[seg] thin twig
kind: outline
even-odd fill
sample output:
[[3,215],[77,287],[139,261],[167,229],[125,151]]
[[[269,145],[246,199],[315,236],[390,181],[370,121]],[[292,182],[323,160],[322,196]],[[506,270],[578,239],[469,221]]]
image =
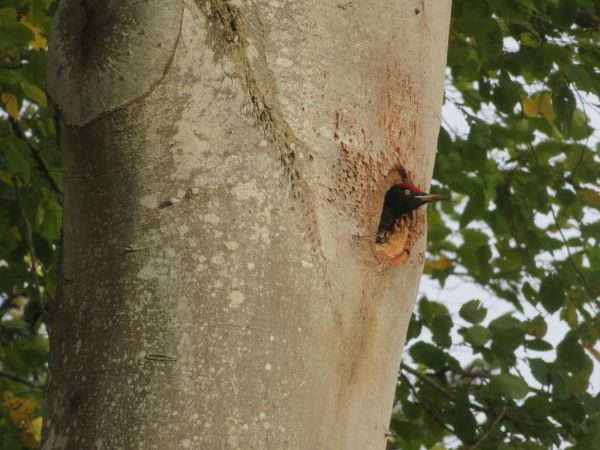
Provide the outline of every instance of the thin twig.
[[506,408],[504,408],[497,417],[492,424],[481,436],[470,448],[470,449],[474,449],[478,447],[495,429],[505,415],[506,413]]
[[[402,362],[400,368],[413,375],[421,381],[428,385],[449,400],[453,402],[457,402],[455,396],[436,381],[425,374],[418,371]],[[471,406],[476,410],[488,413],[489,409],[481,406],[474,403],[470,402]]]
[[37,261],[34,244],[33,245],[32,229],[26,214],[23,203],[20,191],[18,179],[16,175],[13,175],[12,179],[16,198],[18,203],[21,215],[24,223],[28,248],[30,253],[31,265],[31,272],[34,294],[33,301],[37,301],[40,307],[44,321],[44,323],[47,323],[48,317],[41,295],[39,279],[37,273]]
[[37,164],[38,168],[47,181],[55,195],[59,203],[62,207],[63,201],[63,194],[56,181],[50,172],[48,167],[42,157],[39,151],[27,137],[16,120],[10,116],[9,118],[12,129],[16,136],[20,139],[24,141],[30,150],[33,157]]
[[408,385],[409,389],[415,397],[418,402],[434,421],[442,428],[443,428],[455,436],[455,431],[446,424],[445,421],[438,417],[438,414],[430,408],[427,404],[419,395],[413,384],[412,384],[406,376],[403,377]]
[[[514,216],[512,210],[512,205],[510,187],[508,184],[506,186],[507,196],[506,198],[509,216],[507,221],[512,235],[515,241],[516,247],[518,251],[518,255],[523,263],[523,265],[527,265],[527,259],[523,254],[523,250],[517,237],[518,235],[515,226],[514,220]],[[509,183],[511,180],[509,176]]]
[[14,65],[0,65],[0,69],[5,70],[14,70],[19,69],[23,67],[22,61],[20,61],[20,62]]
[[12,381],[25,385],[34,389],[39,388],[35,384],[27,380],[3,371],[0,371],[0,377],[12,380]]
[[427,384],[439,393],[445,397],[450,400],[454,400],[454,396],[448,391],[436,382],[426,375],[409,366],[402,362],[400,368],[413,375],[426,384]]
[[[587,282],[587,280],[576,264],[573,258],[570,247],[567,242],[566,238],[563,232],[556,215],[552,202],[548,199],[548,205],[555,225],[560,235],[564,245],[567,252],[568,259],[574,270],[576,274],[580,280],[585,290],[590,296],[592,300],[596,300],[596,294],[592,290]],[[539,168],[540,166],[536,151],[531,143],[528,143],[528,146],[532,154],[537,167]]]
[[[434,380],[426,375],[403,363],[401,363],[401,369],[413,375],[421,381],[434,389],[448,399],[454,403],[456,403],[456,399],[452,393],[447,390]],[[551,425],[538,424],[524,420],[511,414],[508,406],[505,406],[502,410],[499,417],[505,416],[507,419],[512,421],[515,425],[520,424],[543,429],[552,429]],[[489,416],[497,413],[497,409],[490,407],[485,407],[469,401],[469,406],[473,409],[484,413]],[[402,378],[406,380],[410,389],[421,404],[423,404],[423,402],[406,376],[402,374]],[[429,409],[424,406],[425,408],[436,421],[437,423],[438,420]],[[447,426],[441,424],[445,429],[450,430]]]

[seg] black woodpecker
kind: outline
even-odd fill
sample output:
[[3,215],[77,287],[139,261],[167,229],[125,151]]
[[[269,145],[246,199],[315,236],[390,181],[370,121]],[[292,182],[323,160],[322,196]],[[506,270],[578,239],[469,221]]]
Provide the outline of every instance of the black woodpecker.
[[404,182],[392,186],[385,195],[384,203],[381,217],[378,229],[376,243],[383,243],[387,241],[389,237],[393,232],[397,222],[401,217],[410,213],[417,208],[425,204],[435,201],[448,200],[449,196],[437,194],[430,194],[422,191],[415,186],[409,183]]

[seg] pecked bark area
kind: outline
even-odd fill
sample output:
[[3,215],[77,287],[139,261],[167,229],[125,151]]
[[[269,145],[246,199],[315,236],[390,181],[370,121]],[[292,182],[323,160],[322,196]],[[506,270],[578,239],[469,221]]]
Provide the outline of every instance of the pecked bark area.
[[102,2],[63,0],[57,14],[49,61],[48,89],[57,113],[65,172],[64,240],[61,295],[54,318],[43,449],[384,449],[403,340],[422,272],[425,231],[425,211],[413,215],[385,248],[374,243],[384,195],[391,184],[403,178],[427,189],[433,166],[441,105],[450,2],[379,0],[343,1],[139,0]]

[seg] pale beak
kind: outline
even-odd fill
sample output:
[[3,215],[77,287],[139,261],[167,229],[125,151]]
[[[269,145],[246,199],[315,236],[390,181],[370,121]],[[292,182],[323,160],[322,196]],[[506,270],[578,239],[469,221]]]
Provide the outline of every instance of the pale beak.
[[450,200],[451,197],[446,195],[436,194],[421,194],[423,195],[419,195],[416,197],[423,201],[423,203],[427,203],[431,202],[438,201]]

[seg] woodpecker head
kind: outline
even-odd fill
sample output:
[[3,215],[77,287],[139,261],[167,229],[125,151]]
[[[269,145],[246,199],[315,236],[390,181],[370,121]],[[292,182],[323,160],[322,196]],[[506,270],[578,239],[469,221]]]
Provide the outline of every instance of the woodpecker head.
[[[395,185],[390,188],[385,196],[381,219],[378,229],[378,236],[391,234],[394,230],[395,224],[400,217],[411,212],[422,205],[435,201],[446,200],[450,199],[449,196],[437,194],[429,194],[420,190],[419,188],[407,182],[403,182]],[[378,242],[385,242],[386,239],[382,240],[378,238]]]
[[388,191],[385,197],[384,206],[385,209],[385,203],[391,202],[390,206],[394,208],[399,214],[406,214],[423,205],[434,201],[447,200],[451,197],[438,194],[429,194],[420,190],[419,188],[409,183],[404,182],[395,185]]

